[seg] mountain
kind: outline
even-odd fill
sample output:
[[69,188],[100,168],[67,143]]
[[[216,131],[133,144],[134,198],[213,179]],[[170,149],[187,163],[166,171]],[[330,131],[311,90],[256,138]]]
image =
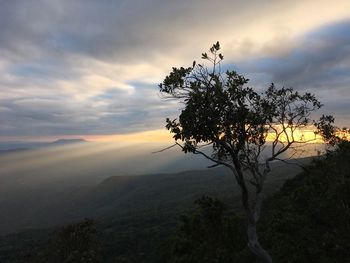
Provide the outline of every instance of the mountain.
[[44,142],[34,142],[16,141],[6,141],[4,142],[0,142],[0,150],[2,154],[10,153],[16,151],[26,150],[31,149],[35,149],[43,147],[48,144]]
[[83,139],[58,139],[55,141],[48,144],[51,145],[62,145],[71,144],[82,143],[86,143],[87,141]]
[[36,142],[16,141],[0,142],[0,154],[4,154],[11,153],[20,152],[24,150],[37,149],[48,147],[76,144],[81,143],[86,143],[87,141],[83,139],[57,139],[57,140],[50,142]]
[[15,149],[0,150],[0,154],[3,154],[16,153],[28,150],[30,150],[30,148],[13,148]]

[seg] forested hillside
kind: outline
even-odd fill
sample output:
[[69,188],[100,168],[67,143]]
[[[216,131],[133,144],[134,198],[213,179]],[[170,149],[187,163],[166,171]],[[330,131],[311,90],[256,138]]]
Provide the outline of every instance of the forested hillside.
[[[0,242],[1,262],[57,262],[84,262],[90,258],[92,262],[233,262],[255,262],[246,246],[245,234],[242,230],[243,218],[240,211],[230,203],[236,199],[226,196],[230,193],[225,185],[230,181],[228,175],[223,175],[222,179],[216,180],[221,175],[211,176],[203,172],[203,178],[198,174],[183,173],[176,176],[167,176],[174,181],[165,190],[166,180],[159,181],[158,188],[148,183],[148,179],[143,178],[137,195],[124,195],[125,199],[144,209],[117,216],[110,215],[93,221],[87,221],[62,228],[31,231],[1,238]],[[261,242],[271,254],[275,262],[350,262],[350,143],[346,142],[339,145],[339,149],[329,153],[323,158],[315,161],[294,178],[287,181],[282,188],[265,202],[261,221],[258,231]],[[119,178],[112,178],[104,182],[94,193],[98,194],[102,187],[104,195],[94,195],[94,205],[102,201],[121,207],[107,198],[109,195],[116,203],[123,195],[113,192],[113,183]],[[270,183],[270,192],[277,186],[276,182],[282,174],[277,172]],[[156,195],[158,202],[152,206],[152,198],[143,201],[147,194]],[[210,195],[198,199],[193,206],[189,204],[201,194]],[[198,180],[197,190],[194,195],[189,192],[195,189],[196,179]],[[134,188],[137,184],[133,181],[128,183]],[[165,205],[161,208],[159,200],[163,200]],[[187,175],[186,184],[181,184],[180,180],[185,180]],[[112,192],[118,197],[113,199]],[[107,195],[105,189],[111,191]],[[280,171],[285,172],[288,167]]]
[[[336,152],[330,152],[322,159],[314,161],[312,165],[305,167],[304,172],[287,181],[279,192],[265,202],[263,216],[258,231],[261,242],[271,254],[275,262],[289,263],[316,262],[338,263],[350,262],[350,142],[342,142]],[[254,262],[245,244],[246,238],[241,229],[242,217],[238,214],[229,214],[224,204],[217,200],[205,198],[198,201],[198,209],[183,217],[172,241],[168,262]]]

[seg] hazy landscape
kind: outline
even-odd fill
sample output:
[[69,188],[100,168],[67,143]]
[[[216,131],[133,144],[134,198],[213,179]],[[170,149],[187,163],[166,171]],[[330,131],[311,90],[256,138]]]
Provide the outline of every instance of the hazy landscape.
[[[85,218],[95,219],[101,225],[112,223],[113,229],[126,220],[146,221],[148,228],[160,226],[159,219],[166,226],[164,231],[168,232],[175,228],[177,219],[180,214],[193,207],[194,201],[204,195],[216,197],[226,201],[236,211],[240,211],[240,191],[233,177],[226,168],[203,169],[211,164],[210,162],[196,155],[185,156],[176,148],[163,153],[151,153],[156,150],[163,149],[165,145],[143,144],[129,145],[125,147],[115,144],[94,143],[85,141],[63,141],[37,145],[31,145],[32,149],[10,150],[0,155],[1,173],[0,210],[4,212],[0,220],[0,232],[4,237],[0,251],[8,250],[6,243],[11,233],[39,229],[50,228],[81,221]],[[298,165],[292,164],[277,163],[273,165],[274,171],[268,179],[266,191],[268,196],[277,191],[287,179],[292,177],[302,170]],[[300,165],[310,164],[310,157],[291,161]],[[120,242],[127,242],[127,236],[126,239],[120,238]],[[134,235],[139,234],[136,226]],[[27,243],[23,242],[29,247],[31,241]]]
[[[191,203],[194,199],[206,193],[199,186],[196,190],[196,185],[204,184],[203,189],[221,193],[220,184],[212,189],[207,189],[211,180],[217,181],[228,180],[229,184],[222,183],[227,186],[225,194],[234,193],[238,196],[240,191],[230,189],[235,183],[226,168],[216,169],[204,169],[212,163],[201,156],[185,155],[177,148],[160,153],[155,152],[166,147],[161,144],[139,144],[123,146],[117,143],[96,143],[84,141],[67,141],[27,145],[28,148],[14,148],[5,150],[0,154],[1,178],[0,194],[1,200],[0,209],[5,212],[0,220],[1,224],[0,233],[5,234],[30,228],[45,227],[81,219],[92,216],[103,216],[116,212],[126,214],[133,210],[141,210],[150,206],[155,207],[162,204],[157,197],[157,193],[175,195],[183,187],[185,203],[172,203],[175,207]],[[296,165],[288,166],[280,162],[275,170],[276,175],[270,179],[278,186],[270,186],[277,189],[283,181],[300,171]],[[288,171],[288,175],[279,178],[277,174],[282,174]],[[138,204],[143,201],[151,202],[148,204]],[[103,198],[107,199],[110,203],[103,202]],[[317,146],[313,145],[311,154]],[[118,204],[127,208],[118,208]],[[164,206],[171,206],[165,202]],[[300,159],[301,164],[306,162]],[[137,198],[136,204],[132,201]],[[209,180],[206,185],[205,180]],[[139,186],[142,190],[138,191]]]
[[[143,146],[144,151],[136,155],[138,164],[144,168],[134,165],[135,159],[130,163],[126,163],[124,158],[118,158],[124,148],[116,145],[112,146],[108,144],[110,151],[100,153],[98,148],[107,146],[84,141],[79,142],[49,145],[35,149],[4,153],[0,157],[2,164],[1,177],[2,183],[0,208],[3,213],[1,219],[0,258],[2,262],[40,262],[41,249],[48,251],[45,245],[58,228],[68,224],[81,222],[86,218],[95,219],[100,244],[102,243],[103,262],[161,262],[169,257],[169,243],[179,223],[180,215],[195,208],[194,201],[205,195],[220,199],[228,205],[230,210],[241,213],[240,190],[230,171],[225,167],[204,169],[209,164],[207,160],[192,155],[189,159],[176,148],[160,156],[150,151],[154,147],[159,150],[158,145]],[[290,164],[278,162],[272,164],[272,171],[266,183],[265,195],[269,198],[280,189],[286,181],[305,171],[302,167],[306,167],[311,164],[313,157],[290,159]],[[37,161],[34,166],[32,157]],[[143,174],[142,169],[149,169]],[[129,145],[128,150],[133,149]],[[162,165],[156,165],[160,161]]]
[[0,2],[0,263],[273,263],[350,263],[350,0],[267,1],[222,0],[214,2],[207,0],[134,0],[5,0]]

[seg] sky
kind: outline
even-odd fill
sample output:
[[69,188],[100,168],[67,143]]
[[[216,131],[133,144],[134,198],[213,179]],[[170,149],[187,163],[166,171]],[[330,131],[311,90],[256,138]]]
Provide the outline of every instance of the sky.
[[200,54],[208,49],[215,41],[220,41],[225,59],[225,67],[232,68],[251,79],[250,85],[258,90],[266,89],[272,81],[278,86],[292,87],[297,90],[315,93],[324,105],[320,113],[333,114],[339,126],[350,126],[350,0],[329,1],[319,0],[290,1],[236,0],[211,1],[207,0],[63,0],[0,0],[0,140],[34,140],[58,138],[81,137],[99,140],[121,138],[134,138],[145,135],[154,139],[160,134],[164,137],[165,118],[178,115],[181,105],[160,99],[158,85],[173,67],[190,66],[193,60],[200,61]]

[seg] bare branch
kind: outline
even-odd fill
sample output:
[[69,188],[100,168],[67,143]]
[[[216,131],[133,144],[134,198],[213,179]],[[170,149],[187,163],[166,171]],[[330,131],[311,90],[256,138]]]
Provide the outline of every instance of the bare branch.
[[176,143],[172,145],[160,150],[152,152],[152,154],[160,153],[170,149],[178,145]]

